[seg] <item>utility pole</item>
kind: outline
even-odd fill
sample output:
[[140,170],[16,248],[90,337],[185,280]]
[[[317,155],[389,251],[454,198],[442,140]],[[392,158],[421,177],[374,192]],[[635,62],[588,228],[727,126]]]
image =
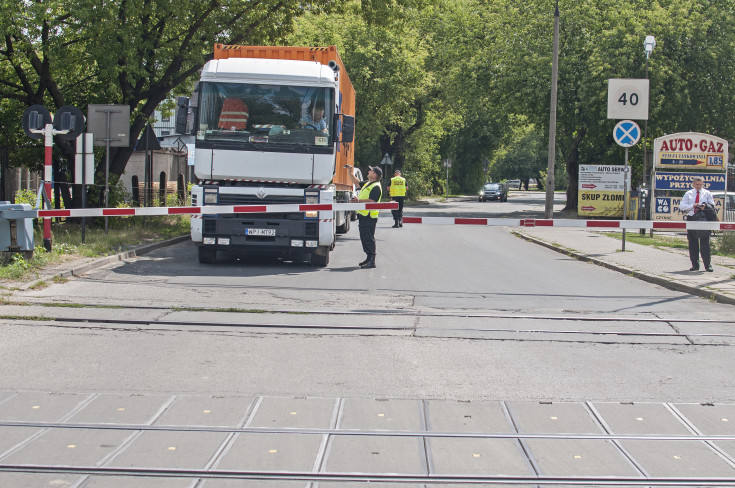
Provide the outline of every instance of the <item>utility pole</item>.
[[559,15],[558,0],[555,5],[553,43],[552,79],[551,86],[550,120],[549,131],[549,143],[547,172],[546,191],[545,216],[548,220],[553,218],[554,191],[555,185],[554,179],[555,161],[556,125],[557,103],[558,62],[559,40]]

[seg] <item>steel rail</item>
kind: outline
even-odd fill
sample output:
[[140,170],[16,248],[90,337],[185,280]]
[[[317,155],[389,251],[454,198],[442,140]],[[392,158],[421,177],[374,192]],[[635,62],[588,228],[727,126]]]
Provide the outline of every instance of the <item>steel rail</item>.
[[613,486],[735,486],[735,477],[642,477],[608,476],[524,476],[502,475],[448,475],[426,474],[390,474],[290,472],[278,471],[222,470],[142,468],[48,465],[20,465],[0,464],[0,472],[17,472],[39,474],[68,474],[102,476],[220,479],[271,481],[351,482],[375,482],[405,484],[409,483],[446,484],[506,484],[523,485],[530,484],[575,486],[582,485]]
[[[584,335],[638,337],[654,337],[685,338],[695,337],[706,338],[735,338],[735,334],[719,333],[688,333],[666,332],[613,331],[595,330],[557,330],[535,329],[489,328],[457,327],[433,327],[417,328],[413,326],[373,326],[322,324],[305,324],[241,323],[190,321],[168,321],[162,320],[156,321],[128,319],[88,318],[21,316],[0,316],[0,320],[46,321],[53,322],[72,323],[149,326],[216,327],[224,327],[244,329],[298,329],[321,330],[390,331],[412,331],[421,332],[425,334],[433,331],[440,332],[477,332],[486,333],[564,335]],[[634,318],[628,322],[637,322]]]
[[640,434],[572,433],[543,434],[533,433],[471,432],[417,431],[400,431],[349,429],[290,428],[244,427],[182,426],[102,423],[65,423],[14,421],[0,421],[0,427],[19,427],[41,429],[141,431],[224,433],[324,435],[335,436],[392,437],[449,438],[492,439],[568,440],[633,441],[676,442],[681,441],[714,442],[735,441],[735,435],[707,435],[703,434],[681,435]]
[[[160,310],[220,313],[258,313],[281,314],[318,315],[370,315],[395,316],[434,317],[486,318],[493,319],[555,320],[566,321],[612,322],[658,322],[730,324],[735,324],[735,319],[670,318],[648,317],[621,317],[554,315],[528,315],[452,312],[421,312],[408,310],[404,311],[388,310],[355,310],[351,311],[339,310],[261,310],[251,311],[245,310],[239,311],[198,308],[193,309],[187,308],[130,305],[124,308],[148,310]],[[66,308],[66,307],[45,303],[24,302],[16,304],[11,303],[7,305],[30,306],[39,306],[53,308]],[[84,308],[96,308],[96,305],[85,305]]]

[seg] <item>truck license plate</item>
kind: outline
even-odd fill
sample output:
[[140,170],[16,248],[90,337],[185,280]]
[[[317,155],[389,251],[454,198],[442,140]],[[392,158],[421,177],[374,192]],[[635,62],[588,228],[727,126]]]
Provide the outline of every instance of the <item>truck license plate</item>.
[[250,228],[246,228],[246,235],[253,236],[274,236],[277,234],[276,233],[275,229],[268,229]]

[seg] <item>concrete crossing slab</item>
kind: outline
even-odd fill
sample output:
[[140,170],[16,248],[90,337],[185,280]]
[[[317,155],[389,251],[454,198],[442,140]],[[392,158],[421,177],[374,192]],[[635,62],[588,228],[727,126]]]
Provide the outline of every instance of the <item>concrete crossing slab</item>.
[[203,469],[227,437],[227,433],[201,432],[184,432],[148,431],[135,438],[122,452],[104,465],[110,467],[130,467],[176,469]]
[[308,472],[313,470],[317,461],[321,447],[326,440],[325,436],[313,434],[292,434],[242,433],[237,435],[233,442],[221,459],[216,463],[215,470],[277,471],[291,471]]
[[214,427],[237,427],[243,424],[249,413],[253,403],[253,397],[242,397],[238,396],[230,397],[200,396],[181,395],[176,397],[173,402],[154,423],[158,426],[191,426]]
[[104,394],[98,396],[89,404],[68,419],[68,423],[80,423],[138,425],[143,425],[152,422],[163,407],[172,397],[165,395],[130,395]]
[[499,402],[469,402],[442,400],[428,400],[426,404],[428,430],[440,432],[473,432],[496,433],[510,433],[515,431]]
[[83,486],[86,488],[192,488],[195,480],[183,478],[134,477],[100,476],[92,476]]
[[422,405],[420,401],[416,400],[376,399],[345,399],[339,426],[340,429],[398,431],[410,431],[415,432],[425,430],[422,419]]
[[259,400],[254,413],[248,422],[247,427],[265,427],[315,429],[327,429],[334,428],[335,411],[337,403],[336,399],[314,398],[272,397],[264,397]]
[[[638,476],[642,474],[635,467],[613,443],[605,440],[585,440],[527,439],[521,442],[528,446],[528,451],[540,474],[547,476],[588,476],[593,475],[616,476]],[[512,402],[507,405],[520,433],[553,434],[568,433],[573,434],[601,434],[603,430],[582,403],[552,403]]]
[[235,480],[211,479],[209,480],[205,480],[202,485],[198,485],[197,488],[279,488],[314,488],[309,483],[303,482],[264,481]]
[[[634,440],[619,442],[650,476],[735,476],[735,467],[702,441]],[[649,435],[689,435],[693,433],[663,404],[641,404],[595,403],[594,407],[602,416],[604,422],[613,434]]]
[[426,440],[429,448],[429,461],[432,474],[447,475],[487,475],[488,473],[518,476],[527,476],[535,474],[518,441],[509,439],[448,438],[431,438]]
[[674,404],[673,407],[679,412],[701,433],[707,435],[735,435],[735,405],[695,404]]
[[0,429],[0,461],[7,454],[9,450],[21,443],[40,433],[42,429],[25,427],[12,427],[2,426]]
[[0,404],[0,419],[7,421],[52,422],[59,422],[66,416],[72,414],[75,408],[81,406],[82,402],[90,398],[89,394],[66,393],[24,392],[20,392]]
[[50,474],[18,473],[0,472],[0,486],[10,488],[35,487],[71,488],[81,477],[72,475]]
[[393,437],[389,436],[381,437],[355,436],[333,436],[328,447],[326,459],[323,470],[327,472],[344,473],[383,473],[406,474],[426,474],[428,470],[424,452],[424,445],[422,439],[411,437]]
[[55,465],[78,466],[96,466],[133,436],[136,432],[115,430],[70,429],[61,428],[57,429],[51,429],[32,441],[32,442],[2,459],[3,464],[20,465]]
[[551,434],[555,433],[598,434],[603,432],[602,428],[596,423],[594,419],[581,403],[550,402],[508,402],[507,407],[520,433]]

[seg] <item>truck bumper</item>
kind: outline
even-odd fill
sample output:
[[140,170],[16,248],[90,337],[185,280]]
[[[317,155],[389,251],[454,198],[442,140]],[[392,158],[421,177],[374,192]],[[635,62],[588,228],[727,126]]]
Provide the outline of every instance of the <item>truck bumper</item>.
[[[286,218],[258,217],[248,216],[244,218],[234,217],[218,217],[214,218],[202,217],[202,245],[218,250],[225,250],[250,254],[282,256],[296,254],[313,254],[318,248],[319,242],[319,219],[304,219],[302,214],[294,214],[288,219],[289,213]],[[250,235],[254,233],[261,235]]]

